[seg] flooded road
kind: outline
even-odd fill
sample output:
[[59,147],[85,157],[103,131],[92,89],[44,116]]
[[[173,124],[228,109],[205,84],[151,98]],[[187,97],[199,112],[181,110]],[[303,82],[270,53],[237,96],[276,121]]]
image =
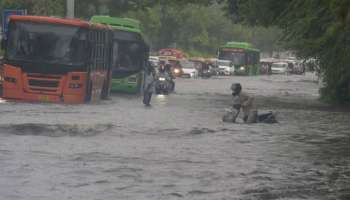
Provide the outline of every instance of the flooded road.
[[[95,105],[74,105],[36,104],[0,101],[0,199],[8,200],[87,199],[96,200],[135,199],[144,200],[167,199],[222,200],[226,199],[259,200],[271,199],[288,200],[306,199],[311,200],[350,199],[350,113],[318,103],[318,87],[309,76],[263,76],[259,77],[228,77],[192,80],[179,78],[176,83],[176,94],[154,97],[151,108],[145,108],[141,103],[141,98],[123,95],[114,95],[111,100]],[[232,82],[240,82],[243,86],[243,90],[255,95],[259,110],[264,111],[271,110],[277,113],[279,124],[228,124],[220,121],[225,109],[229,107],[231,98],[229,89]]]

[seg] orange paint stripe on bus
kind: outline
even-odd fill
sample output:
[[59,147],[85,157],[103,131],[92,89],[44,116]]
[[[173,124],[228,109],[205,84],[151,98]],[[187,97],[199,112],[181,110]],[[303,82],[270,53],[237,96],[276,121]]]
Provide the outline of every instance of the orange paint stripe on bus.
[[83,27],[90,27],[91,25],[90,23],[82,20],[76,19],[64,19],[51,17],[41,16],[23,16],[13,15],[15,16],[10,16],[9,20],[24,21],[38,22],[47,23],[52,23],[69,25]]

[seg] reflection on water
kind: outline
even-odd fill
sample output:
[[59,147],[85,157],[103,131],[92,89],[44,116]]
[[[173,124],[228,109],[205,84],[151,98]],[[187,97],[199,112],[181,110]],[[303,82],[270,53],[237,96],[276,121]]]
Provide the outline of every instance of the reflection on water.
[[0,99],[0,105],[2,103],[6,103],[6,100],[1,98]]
[[167,101],[169,97],[169,95],[166,95],[161,94],[157,95],[154,95],[155,99],[154,97],[154,101],[157,102],[155,103],[161,106],[165,106],[167,103]]
[[[99,105],[82,105],[72,106],[49,104],[39,104],[5,103],[1,105],[0,126],[0,193],[2,198],[11,200],[24,199],[81,199],[194,199],[287,200],[305,199],[309,200],[350,199],[350,115],[345,112],[333,112],[331,107],[320,109],[307,97],[291,102],[293,95],[285,99],[267,95],[256,99],[260,109],[278,111],[279,124],[229,124],[221,122],[222,111],[229,105],[231,96],[220,86],[227,85],[234,81],[239,81],[253,89],[271,84],[272,80],[262,81],[254,77],[234,77],[234,79],[207,79],[206,83],[215,82],[204,88],[202,80],[177,81],[177,93],[164,96],[153,96],[151,108],[146,108],[142,105],[141,98],[131,98],[127,96],[113,96],[112,100]],[[290,81],[284,86],[281,77],[277,77],[279,87],[288,90],[290,96],[300,83]],[[305,90],[313,91],[315,86],[310,83],[304,83]],[[274,95],[273,86],[271,91],[263,91]],[[215,81],[224,81],[217,85]],[[209,91],[216,88],[215,93]]]

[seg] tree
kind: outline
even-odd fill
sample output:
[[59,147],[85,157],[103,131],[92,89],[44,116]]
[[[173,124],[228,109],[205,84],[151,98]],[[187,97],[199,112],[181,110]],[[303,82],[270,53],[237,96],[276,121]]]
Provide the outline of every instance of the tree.
[[281,32],[276,28],[251,27],[234,24],[225,15],[221,4],[215,4],[208,6],[205,4],[188,4],[184,7],[183,5],[174,6],[164,5],[159,4],[144,10],[140,10],[127,13],[125,16],[140,20],[143,27],[143,31],[147,37],[148,41],[151,45],[152,49],[157,50],[157,49],[171,46],[180,48],[188,52],[193,55],[208,55],[215,56],[217,48],[229,41],[241,41],[250,42],[254,44],[263,51],[270,53],[277,44],[275,39]]
[[105,14],[113,16],[122,16],[128,12],[133,11],[138,11],[142,10],[145,11],[150,8],[157,6],[171,7],[176,6],[186,7],[188,4],[192,4],[209,5],[217,1],[215,0],[175,0],[177,1],[171,0],[76,0],[76,4],[77,16],[82,18],[89,19],[92,15],[101,14]]
[[0,11],[1,13],[3,9],[27,9],[28,13],[32,15],[56,16],[64,16],[65,14],[65,0],[0,0]]
[[48,0],[50,1],[44,0],[35,0],[35,4],[33,0],[30,12],[31,13],[35,15],[52,16],[65,16],[65,4],[66,0]]
[[[295,0],[288,0],[280,1],[268,0],[264,1],[256,0],[227,0],[228,6],[236,9],[229,9],[230,15],[237,16],[235,19],[241,22],[251,25],[261,25],[268,26],[275,25],[283,29],[283,35],[282,40],[284,41],[285,47],[296,50],[299,56],[303,58],[317,58],[320,64],[321,72],[324,76],[325,86],[321,91],[322,98],[330,102],[343,103],[350,103],[350,55],[350,1],[346,0],[309,0],[305,1]],[[258,13],[264,13],[263,15]]]

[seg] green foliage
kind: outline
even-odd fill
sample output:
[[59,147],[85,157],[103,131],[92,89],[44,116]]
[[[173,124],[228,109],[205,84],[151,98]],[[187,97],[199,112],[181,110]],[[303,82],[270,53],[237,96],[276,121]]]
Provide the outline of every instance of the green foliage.
[[27,9],[28,13],[29,14],[34,15],[55,16],[64,16],[65,12],[65,1],[67,0],[0,0],[0,11],[1,13],[3,9]]
[[35,0],[35,3],[33,3],[30,12],[33,13],[35,15],[54,16],[65,16],[65,4],[66,0]]
[[[258,48],[265,52],[271,52],[279,46],[276,40],[280,35],[280,31],[277,27],[270,28],[245,26],[237,24],[233,24],[224,11],[225,5],[229,5],[226,9],[230,8],[230,0],[127,0],[75,0],[76,16],[87,20],[94,15],[107,15],[119,17],[126,17],[135,18],[141,21],[142,27],[147,40],[154,50],[166,47],[174,47],[182,49],[191,55],[196,56],[215,56],[218,47],[224,44],[228,41],[240,41],[253,43]],[[65,8],[65,0],[0,0],[0,8],[26,8],[29,14],[55,16],[64,16]]]
[[217,55],[210,53],[205,52],[201,51],[191,50],[190,51],[186,51],[186,55],[188,55],[190,57],[197,57],[210,58],[214,57]]
[[76,0],[76,4],[77,16],[87,19],[94,15],[103,15],[108,14],[114,16],[121,16],[130,11],[147,10],[147,9],[155,6],[170,7],[176,6],[177,7],[182,6],[180,7],[185,7],[189,4],[211,5],[216,0],[175,0],[177,1],[171,0]]
[[254,44],[263,51],[271,53],[278,45],[276,40],[279,36],[280,30],[276,28],[251,27],[233,24],[231,20],[225,17],[225,13],[222,9],[222,5],[214,4],[210,6],[194,4],[188,4],[185,8],[181,5],[158,5],[145,9],[136,11],[128,12],[125,16],[140,20],[143,27],[143,31],[147,37],[148,41],[154,50],[165,47],[175,47],[180,48],[192,55],[201,56],[215,56],[217,48],[229,41],[242,41],[249,42]]
[[[315,58],[319,60],[321,72],[324,76],[325,86],[321,91],[322,98],[328,101],[338,103],[350,103],[350,55],[350,0],[306,0],[308,1],[292,0],[277,1],[269,0],[264,1],[256,0],[232,0],[228,3],[234,4],[235,9],[229,12],[235,16],[239,15],[238,19],[242,22],[252,25],[276,25],[283,29],[283,40],[286,48],[296,50],[299,56],[305,58]],[[256,14],[263,12],[264,15]]]

